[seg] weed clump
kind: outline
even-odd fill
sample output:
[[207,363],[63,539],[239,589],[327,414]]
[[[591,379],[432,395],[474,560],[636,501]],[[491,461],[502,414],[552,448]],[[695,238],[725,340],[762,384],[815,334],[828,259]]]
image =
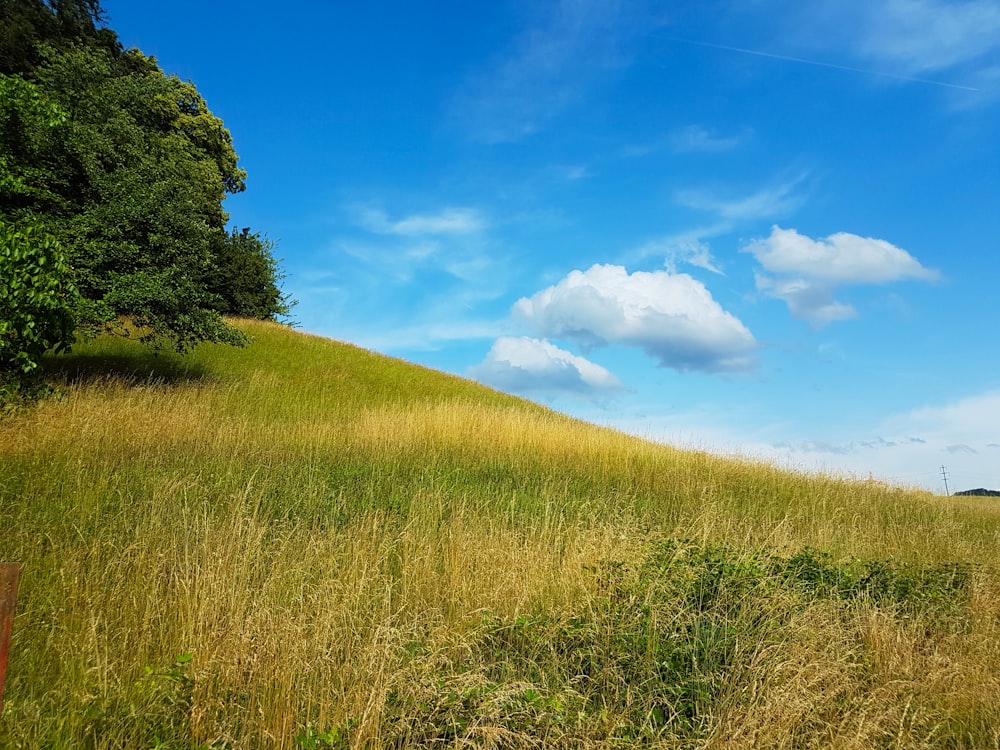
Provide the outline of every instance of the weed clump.
[[[777,660],[796,650],[796,640],[806,649],[815,633],[800,625],[818,614],[841,619],[845,638],[834,658],[850,679],[826,697],[841,708],[859,700],[857,685],[871,684],[871,661],[863,630],[851,617],[861,608],[900,621],[920,617],[929,637],[946,630],[964,617],[972,566],[961,564],[920,564],[889,559],[835,561],[829,553],[809,547],[787,557],[764,551],[748,553],[731,548],[673,539],[653,543],[639,562],[605,561],[593,567],[593,597],[580,609],[560,614],[542,612],[509,618],[486,615],[464,654],[420,675],[393,690],[385,707],[386,742],[398,747],[470,743],[474,746],[521,746],[529,741],[551,747],[570,747],[589,742],[621,747],[669,742],[707,742],[734,711],[751,710],[758,696],[744,686],[781,680]],[[817,734],[816,718],[803,716],[795,730],[805,737]]]

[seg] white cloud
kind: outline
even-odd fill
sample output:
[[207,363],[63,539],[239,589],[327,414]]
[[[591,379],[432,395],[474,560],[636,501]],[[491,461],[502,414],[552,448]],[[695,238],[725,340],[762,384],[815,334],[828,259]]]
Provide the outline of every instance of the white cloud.
[[514,304],[514,315],[533,327],[539,335],[573,340],[583,347],[618,345],[639,347],[663,365],[680,371],[697,370],[711,372],[748,370],[756,365],[752,354],[758,345],[751,333],[735,316],[723,310],[703,284],[686,274],[676,274],[665,271],[628,273],[623,266],[595,265],[586,271],[574,271],[556,284]]
[[360,211],[359,216],[361,226],[374,233],[408,236],[467,234],[479,232],[486,228],[486,221],[477,210],[466,208],[446,208],[435,214],[414,214],[395,221],[390,220],[386,212],[380,209],[367,208]]
[[613,373],[590,361],[559,348],[547,341],[525,337],[501,337],[495,341],[484,361],[469,369],[469,375],[478,381],[505,391],[522,394],[567,395],[595,399],[605,398],[623,390],[623,385]]
[[855,308],[835,300],[834,293],[838,286],[853,284],[882,284],[910,279],[929,280],[938,278],[938,272],[924,267],[909,253],[884,240],[864,237],[844,232],[837,233],[816,241],[791,229],[774,226],[769,237],[750,242],[741,250],[752,254],[764,269],[778,276],[756,273],[756,288],[766,295],[786,302],[793,317],[818,325],[856,317]]
[[765,269],[773,273],[797,275],[834,284],[878,284],[909,279],[933,279],[938,276],[937,272],[924,267],[910,254],[884,240],[863,237],[845,232],[836,233],[824,239],[814,240],[799,233],[794,229],[783,229],[773,225],[770,237],[753,241],[742,250],[752,254]]
[[845,320],[857,317],[857,311],[851,306],[834,300],[832,288],[804,279],[777,279],[757,273],[755,276],[757,289],[766,295],[786,302],[793,317],[810,321],[817,326],[840,320]]

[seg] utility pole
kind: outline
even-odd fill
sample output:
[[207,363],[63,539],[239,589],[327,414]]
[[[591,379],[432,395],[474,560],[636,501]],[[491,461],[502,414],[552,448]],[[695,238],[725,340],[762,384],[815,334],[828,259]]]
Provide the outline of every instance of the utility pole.
[[940,468],[941,468],[941,474],[945,485],[946,495],[950,496],[950,492],[948,486],[948,481],[946,468],[943,464]]
[[0,715],[2,715],[3,707],[3,692],[8,660],[11,633],[15,611],[17,588],[20,571],[20,563],[0,563]]

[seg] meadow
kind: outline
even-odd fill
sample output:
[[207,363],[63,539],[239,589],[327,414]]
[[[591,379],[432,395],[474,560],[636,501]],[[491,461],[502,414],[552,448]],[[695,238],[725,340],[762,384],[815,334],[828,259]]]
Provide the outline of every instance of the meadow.
[[0,559],[23,563],[0,731],[0,748],[797,748],[1000,748],[1000,503],[990,498],[945,498],[914,490],[793,472],[763,463],[676,449],[580,422],[470,382],[273,324],[239,322],[254,342],[244,349],[202,345],[191,357],[154,356],[129,341],[102,338],[46,363],[56,396],[0,418]]

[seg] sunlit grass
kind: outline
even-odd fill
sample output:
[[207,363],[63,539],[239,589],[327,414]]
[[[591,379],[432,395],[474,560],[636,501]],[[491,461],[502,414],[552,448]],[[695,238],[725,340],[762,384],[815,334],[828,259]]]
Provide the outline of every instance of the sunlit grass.
[[[997,747],[1000,724],[1000,584],[993,567],[1000,528],[1000,507],[983,498],[951,499],[678,450],[579,422],[456,378],[272,325],[241,322],[256,342],[244,350],[205,346],[190,358],[151,357],[127,342],[102,339],[48,365],[61,396],[0,422],[0,558],[24,563],[0,737],[0,747],[628,747]],[[808,547],[825,552],[835,572],[877,562],[885,574],[857,596],[833,596],[789,578],[786,562]],[[968,565],[960,588],[937,587],[941,572]],[[905,589],[911,579],[931,589],[929,597]]]

